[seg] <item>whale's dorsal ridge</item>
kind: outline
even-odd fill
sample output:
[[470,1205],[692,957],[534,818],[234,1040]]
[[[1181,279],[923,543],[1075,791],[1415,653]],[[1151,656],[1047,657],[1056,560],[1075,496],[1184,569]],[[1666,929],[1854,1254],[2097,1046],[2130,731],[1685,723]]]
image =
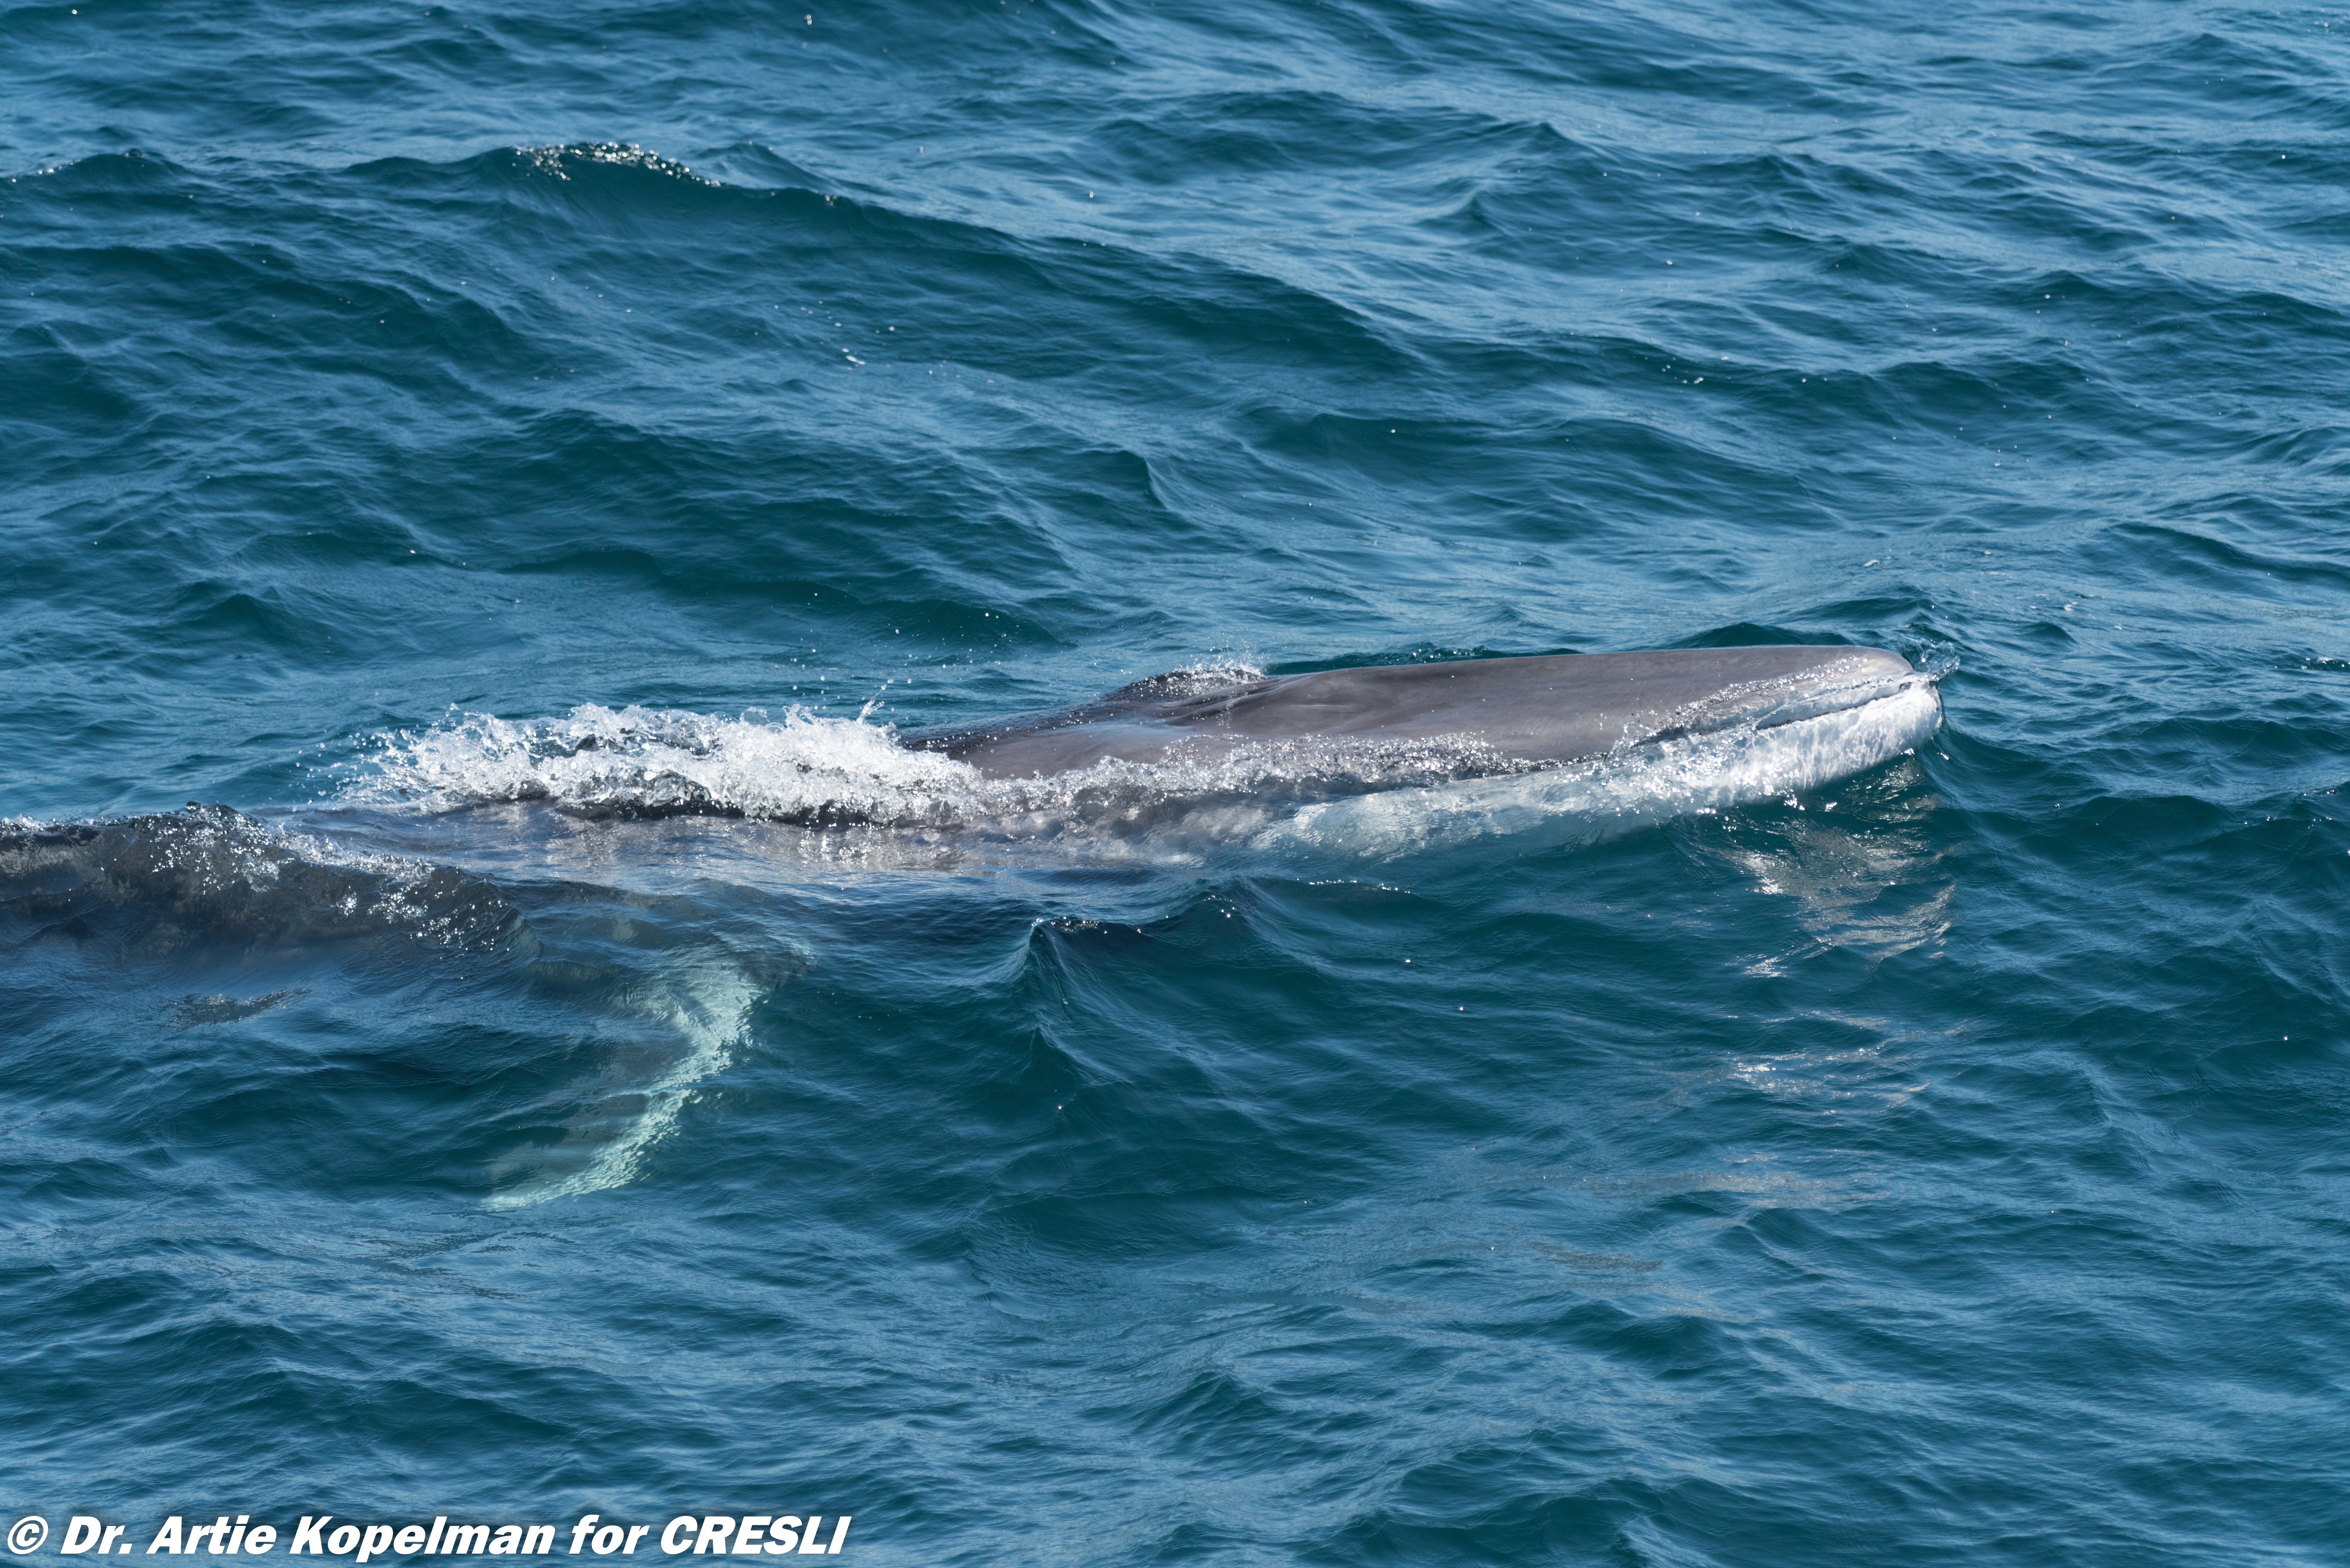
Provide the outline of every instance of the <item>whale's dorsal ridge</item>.
[[1214,761],[1252,744],[1310,742],[1330,744],[1455,744],[1512,766],[1567,763],[1742,724],[1759,730],[1856,707],[1929,679],[1888,650],[1851,645],[1771,645],[1488,659],[1345,668],[1276,678],[1239,665],[1192,668],[1145,678],[1073,708],[977,726],[909,732],[905,743],[946,753],[995,777],[1024,777],[1070,772],[1109,760],[1148,765],[1181,758]]

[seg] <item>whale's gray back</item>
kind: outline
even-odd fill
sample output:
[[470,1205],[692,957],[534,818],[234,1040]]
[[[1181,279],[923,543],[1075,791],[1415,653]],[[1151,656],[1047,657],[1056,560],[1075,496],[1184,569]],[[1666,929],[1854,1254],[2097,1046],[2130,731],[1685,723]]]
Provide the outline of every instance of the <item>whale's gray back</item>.
[[945,753],[994,776],[1051,775],[1108,759],[1150,764],[1177,754],[1212,757],[1251,742],[1305,740],[1396,742],[1463,741],[1517,763],[1569,762],[1675,736],[1743,723],[1760,728],[1857,705],[1926,680],[1898,654],[1855,647],[1773,646],[1513,658],[1336,670],[1274,679],[1236,679],[1233,672],[1179,673],[1140,681],[1076,708],[978,727],[909,733],[908,744]]

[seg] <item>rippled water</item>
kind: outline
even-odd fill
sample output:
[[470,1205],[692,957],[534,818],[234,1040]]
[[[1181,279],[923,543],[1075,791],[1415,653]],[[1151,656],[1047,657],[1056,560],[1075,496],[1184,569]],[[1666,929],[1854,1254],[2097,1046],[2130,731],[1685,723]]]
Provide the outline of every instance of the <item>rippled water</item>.
[[[853,1514],[847,1552],[887,1563],[2324,1563],[2350,1560],[2346,958],[2350,423],[2350,17],[2323,8],[1310,4],[336,6],[109,0],[0,12],[0,506],[8,546],[0,716],[0,1159],[10,1513],[99,1513],[146,1540],[164,1514],[662,1521],[715,1511]],[[1079,780],[994,797],[891,732],[1061,707],[1159,673],[1779,641],[1882,646],[1938,674],[1946,725],[1928,746],[1847,781],[1740,806],[1643,766],[1445,784],[1447,757],[1259,757],[1214,775]]]

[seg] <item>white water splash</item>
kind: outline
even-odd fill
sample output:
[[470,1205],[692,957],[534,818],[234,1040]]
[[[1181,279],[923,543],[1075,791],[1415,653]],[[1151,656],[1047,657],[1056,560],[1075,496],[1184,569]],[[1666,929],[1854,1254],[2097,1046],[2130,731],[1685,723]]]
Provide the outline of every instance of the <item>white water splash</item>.
[[473,713],[445,727],[398,735],[348,794],[359,805],[410,801],[442,809],[496,802],[546,801],[578,811],[627,813],[715,812],[789,822],[907,822],[929,819],[980,784],[977,772],[941,754],[903,748],[887,726],[813,716],[795,706],[779,722],[754,709],[735,719],[633,706],[617,711],[591,704],[576,708],[567,721],[520,723]]

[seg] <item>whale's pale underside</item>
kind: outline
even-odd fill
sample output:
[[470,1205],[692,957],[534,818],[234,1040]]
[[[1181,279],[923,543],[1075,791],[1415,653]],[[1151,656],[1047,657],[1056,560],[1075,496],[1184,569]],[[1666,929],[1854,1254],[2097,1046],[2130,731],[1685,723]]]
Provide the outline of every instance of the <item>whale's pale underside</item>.
[[1933,732],[1940,715],[1933,679],[1891,651],[1862,647],[1765,646],[1491,659],[1333,670],[1276,678],[1237,679],[1232,671],[1179,672],[1139,681],[1071,709],[982,725],[906,732],[906,744],[947,754],[996,778],[1059,774],[1112,760],[1147,765],[1180,759],[1208,761],[1269,742],[1461,742],[1516,767],[1575,762],[1720,731],[1763,732],[1867,711],[1898,714],[1898,722],[1868,725],[1874,744],[1851,753],[1846,773],[1876,765]]

